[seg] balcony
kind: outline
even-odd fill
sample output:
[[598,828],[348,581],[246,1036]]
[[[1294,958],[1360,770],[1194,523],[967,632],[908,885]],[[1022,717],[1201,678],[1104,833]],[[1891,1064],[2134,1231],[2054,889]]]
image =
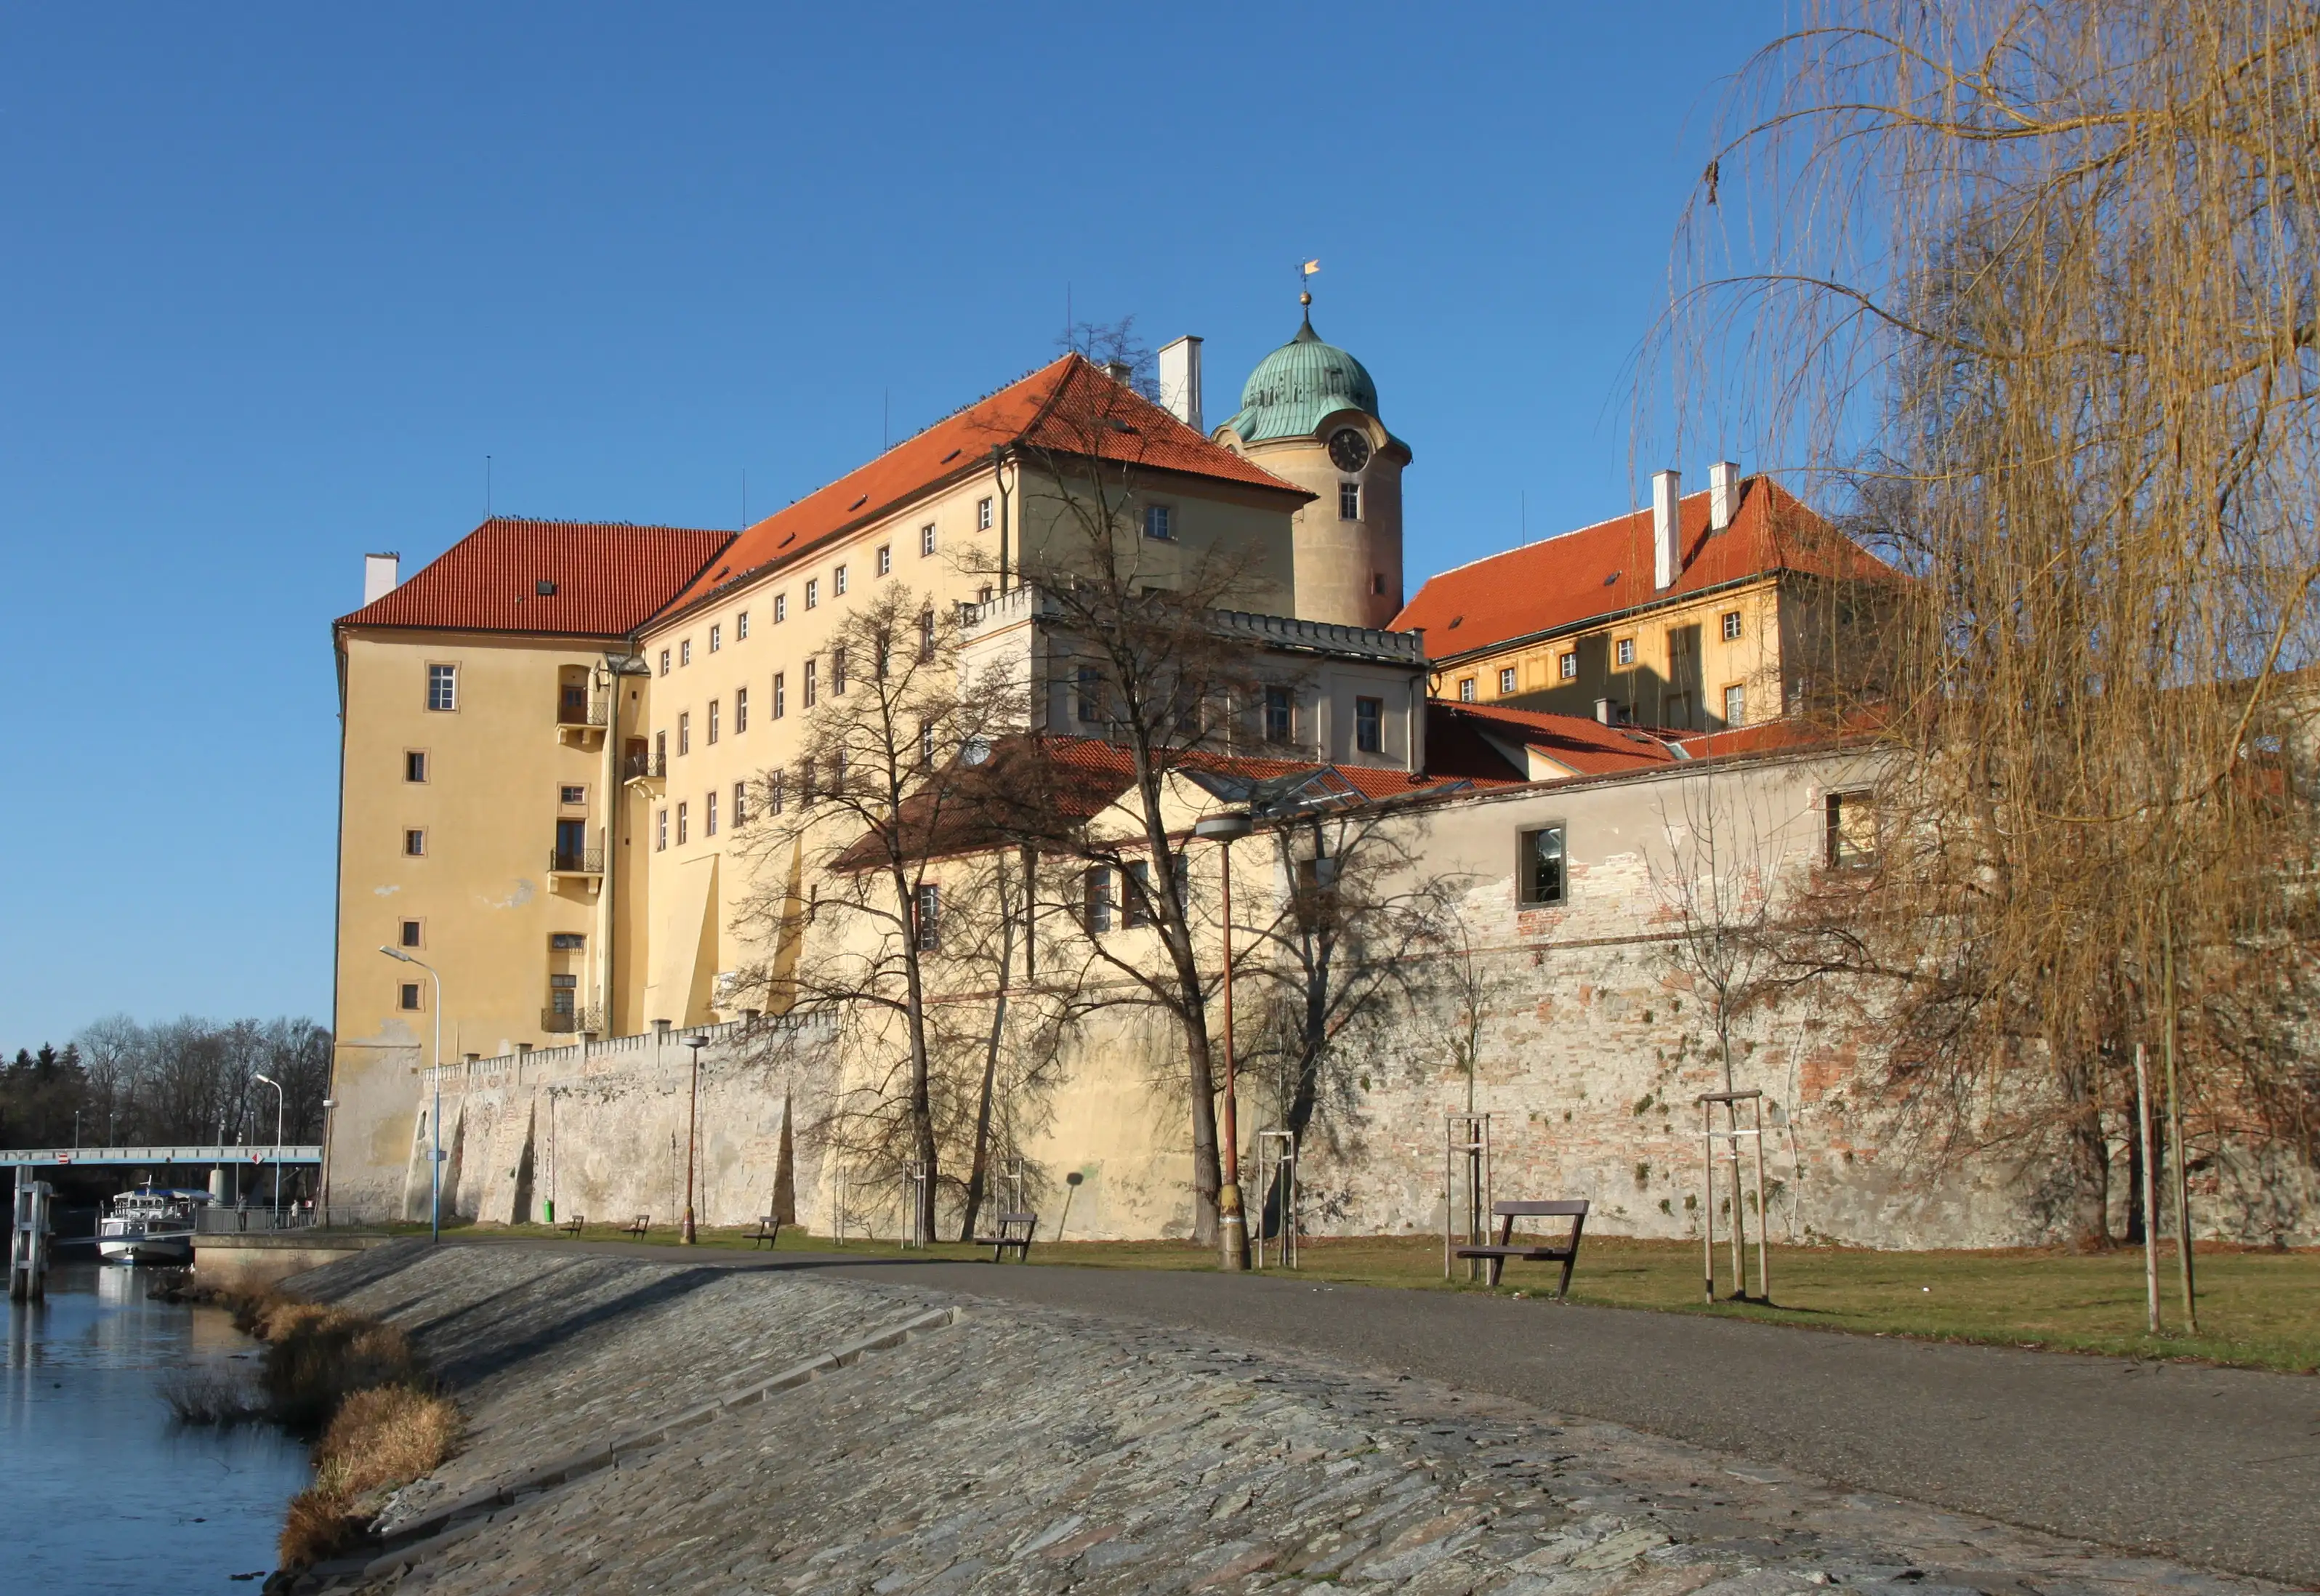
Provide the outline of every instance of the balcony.
[[599,748],[609,724],[611,706],[609,698],[596,694],[582,702],[568,694],[559,703],[557,717],[557,737],[562,746],[587,748]]
[[561,1010],[551,1007],[541,1011],[539,1029],[545,1034],[567,1035],[586,1032],[602,1035],[604,1029],[601,1011],[595,1009]]
[[603,850],[600,848],[551,848],[548,869],[550,875],[579,875],[600,876],[603,871]]
[[624,758],[622,766],[623,779],[628,782],[643,782],[655,783],[664,781],[666,774],[665,757],[657,757],[650,753],[632,749]]

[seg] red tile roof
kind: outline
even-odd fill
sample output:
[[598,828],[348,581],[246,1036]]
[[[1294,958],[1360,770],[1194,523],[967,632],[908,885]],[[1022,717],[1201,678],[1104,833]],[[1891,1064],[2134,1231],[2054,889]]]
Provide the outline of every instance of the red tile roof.
[[1675,585],[1663,592],[1654,589],[1654,512],[1646,509],[1455,568],[1428,579],[1391,623],[1392,630],[1425,629],[1428,655],[1438,663],[1634,608],[1702,592],[1755,576],[1788,571],[1870,579],[1891,576],[1892,571],[1764,476],[1744,478],[1741,503],[1730,524],[1719,532],[1708,531],[1709,494],[1700,492],[1680,501],[1681,572]]
[[1477,733],[1532,748],[1577,775],[1609,774],[1672,762],[1677,757],[1664,741],[1637,728],[1607,725],[1588,718],[1436,699],[1428,703],[1428,765],[1435,765],[1434,744],[1438,730],[1464,723]]
[[553,521],[497,517],[485,522],[385,596],[340,619],[338,625],[466,630],[562,636],[626,637],[669,602],[734,537],[730,532],[610,523]]
[[1184,473],[1310,499],[1312,495],[1203,437],[1165,410],[1134,393],[1076,354],[1066,355],[895,446],[871,461],[745,530],[723,558],[693,582],[679,601],[681,606],[766,568],[788,563],[845,532],[884,517],[930,490],[989,471],[993,447],[1020,448],[1098,458],[1149,470]]

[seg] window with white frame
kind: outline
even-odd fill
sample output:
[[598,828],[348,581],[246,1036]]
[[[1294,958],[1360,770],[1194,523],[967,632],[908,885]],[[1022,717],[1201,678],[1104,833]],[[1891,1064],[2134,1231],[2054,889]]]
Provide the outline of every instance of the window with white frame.
[[1166,504],[1150,504],[1144,508],[1144,535],[1148,539],[1159,540],[1174,540],[1173,506]]
[[773,601],[773,620],[777,625],[786,620],[786,593],[775,594]]
[[834,567],[832,581],[832,594],[834,597],[845,595],[848,590],[848,567],[842,563]]
[[1744,726],[1746,719],[1746,691],[1744,684],[1735,684],[1726,686],[1723,692],[1723,719],[1728,727]]
[[559,803],[566,807],[584,807],[586,801],[586,787],[585,784],[559,784]]
[[734,636],[737,642],[746,640],[749,635],[749,615],[748,611],[744,610],[736,613],[734,620]]
[[831,649],[829,666],[829,689],[832,696],[843,696],[847,687],[847,657],[846,647],[839,645]]
[[1739,640],[1743,635],[1743,620],[1741,611],[1736,610],[1724,612],[1721,618],[1721,635],[1724,640]]
[[747,815],[747,781],[737,781],[732,787],[730,823],[737,830],[746,824]]
[[666,807],[661,807],[656,812],[656,851],[665,851],[668,845],[668,826],[669,815]]
[[976,525],[978,530],[988,530],[992,527],[994,520],[994,500],[987,495],[978,500],[976,511]]
[[713,653],[721,650],[722,630],[721,623],[712,623],[708,633],[708,651]]
[[428,686],[426,707],[432,712],[453,712],[458,708],[458,666],[450,664],[430,664],[428,668]]
[[777,720],[785,717],[785,673],[775,672],[772,680],[771,717]]
[[940,888],[938,883],[921,883],[916,893],[916,940],[919,950],[924,952],[939,951],[941,944],[940,929]]
[[658,674],[665,677],[670,674],[672,667],[672,651],[665,647],[659,651],[658,661]]
[[892,568],[892,553],[890,545],[881,544],[875,550],[875,562],[876,575],[882,577],[890,575]]
[[675,806],[675,843],[681,847],[687,843],[689,837],[689,803],[681,800]]
[[817,687],[818,662],[810,658],[804,663],[802,676],[802,705],[810,710],[817,703]]
[[768,775],[766,781],[766,795],[768,812],[775,814],[783,813],[784,805],[784,773],[778,768]]
[[1151,884],[1149,861],[1139,859],[1127,864],[1124,873],[1127,878],[1121,882],[1120,919],[1122,929],[1139,929],[1152,924],[1152,917],[1149,911]]
[[740,686],[736,689],[734,699],[735,710],[733,730],[738,736],[747,731],[749,702],[748,686]]
[[707,793],[704,799],[703,828],[704,837],[714,837],[718,831],[718,793],[713,789]]
[[678,716],[677,726],[677,753],[681,757],[690,753],[690,712],[681,712]]
[[1615,663],[1623,667],[1631,667],[1635,664],[1636,656],[1636,644],[1634,637],[1618,639],[1614,645]]
[[680,667],[688,667],[691,662],[692,651],[691,639],[681,639],[678,647],[678,663]]
[[1575,650],[1561,652],[1557,657],[1557,673],[1559,680],[1567,681],[1575,680],[1578,675],[1578,659]]
[[1468,703],[1475,702],[1477,697],[1477,679],[1470,676],[1460,679],[1457,685],[1458,701]]
[[810,610],[818,606],[819,599],[819,578],[810,578],[805,582],[803,603],[806,609]]
[[707,707],[706,742],[713,746],[719,741],[720,734],[721,705],[719,700],[711,699]]
[[1339,488],[1340,519],[1348,521],[1361,519],[1361,485],[1356,482],[1340,482]]
[[1510,667],[1500,668],[1499,676],[1499,691],[1501,695],[1513,694],[1517,690],[1517,668]]
[[929,523],[921,527],[920,536],[921,558],[933,556],[937,549],[937,530],[935,523]]
[[1112,929],[1113,911],[1111,872],[1108,866],[1095,865],[1085,871],[1083,878],[1082,920],[1083,929],[1091,936],[1104,934]]

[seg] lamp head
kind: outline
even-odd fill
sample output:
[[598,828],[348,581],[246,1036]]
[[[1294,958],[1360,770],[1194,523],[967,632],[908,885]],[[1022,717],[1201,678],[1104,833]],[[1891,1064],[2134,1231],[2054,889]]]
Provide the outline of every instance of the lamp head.
[[1228,810],[1200,820],[1194,827],[1195,836],[1226,844],[1249,836],[1254,829],[1253,820],[1246,810]]
[[694,1051],[697,1056],[699,1050],[708,1045],[709,1038],[702,1035],[695,1034],[687,1036],[682,1038],[683,1044]]
[[280,1089],[280,1084],[261,1073],[254,1073],[252,1078],[254,1082],[265,1084]]
[[402,962],[414,962],[410,955],[394,947],[383,945],[377,949],[380,953]]

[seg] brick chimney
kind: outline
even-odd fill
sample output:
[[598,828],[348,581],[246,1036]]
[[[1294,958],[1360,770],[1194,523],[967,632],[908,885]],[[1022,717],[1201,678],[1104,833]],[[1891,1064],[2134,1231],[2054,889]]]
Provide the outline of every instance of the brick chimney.
[[1710,501],[1709,528],[1711,531],[1720,531],[1730,525],[1739,506],[1741,489],[1741,467],[1735,462],[1725,460],[1717,462],[1710,467]]
[[1673,585],[1681,575],[1680,542],[1681,535],[1681,474],[1675,469],[1657,471],[1653,477],[1653,497],[1655,589],[1663,591]]

